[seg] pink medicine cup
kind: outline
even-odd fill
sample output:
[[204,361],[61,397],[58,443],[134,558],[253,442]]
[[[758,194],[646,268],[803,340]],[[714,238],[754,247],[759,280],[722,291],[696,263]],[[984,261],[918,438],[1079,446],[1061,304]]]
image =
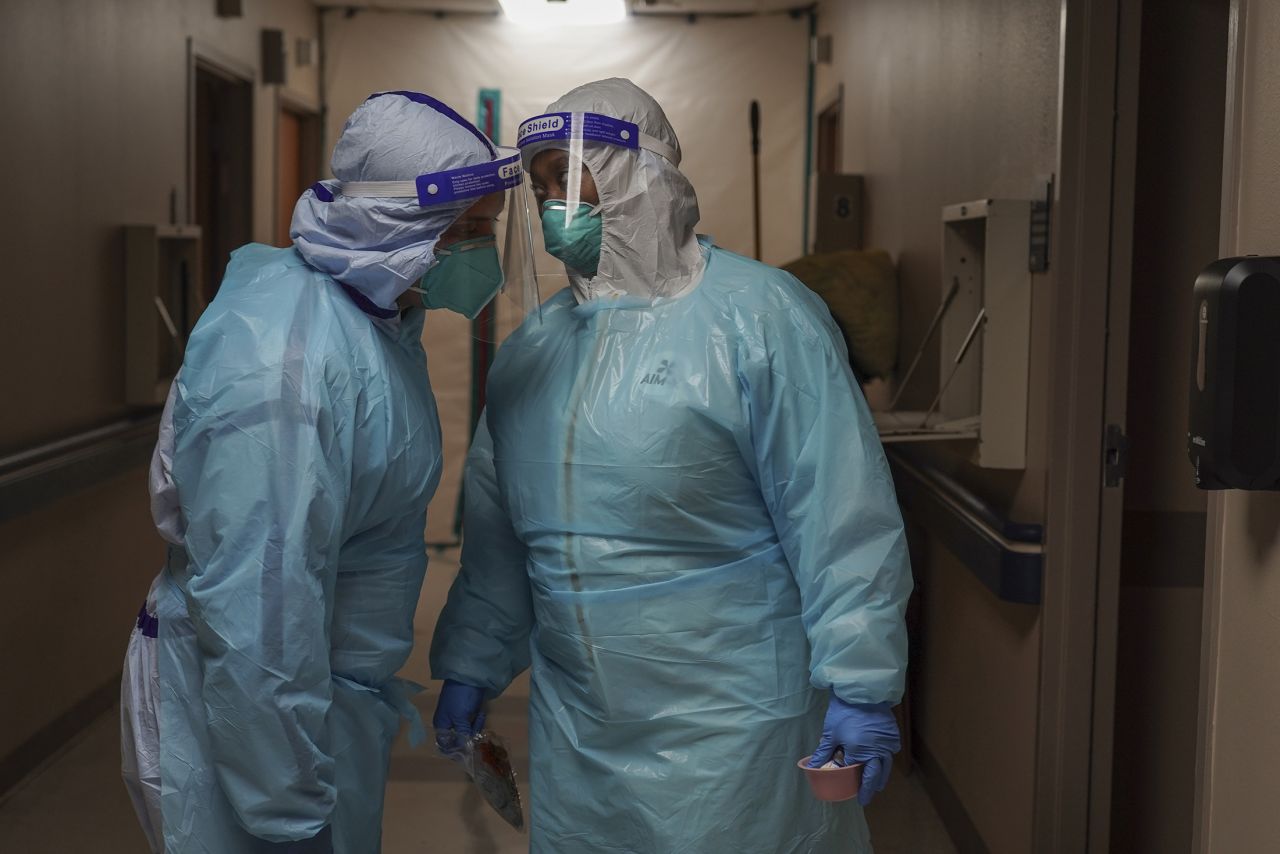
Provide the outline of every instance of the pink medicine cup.
[[863,765],[857,764],[842,767],[832,761],[819,768],[807,767],[812,757],[807,755],[796,764],[804,772],[814,796],[820,800],[830,802],[846,801],[857,796],[860,787]]

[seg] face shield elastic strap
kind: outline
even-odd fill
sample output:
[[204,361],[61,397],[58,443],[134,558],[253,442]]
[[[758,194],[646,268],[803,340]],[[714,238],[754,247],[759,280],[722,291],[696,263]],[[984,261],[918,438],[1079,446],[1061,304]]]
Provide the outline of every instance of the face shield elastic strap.
[[520,125],[517,136],[517,148],[539,143],[552,142],[592,141],[605,143],[634,150],[643,148],[664,158],[674,166],[679,166],[680,156],[673,147],[639,130],[638,126],[634,123],[601,114],[586,112],[581,113],[560,112],[541,115],[528,119]]
[[508,190],[518,186],[523,178],[519,152],[511,153],[512,149],[500,149],[500,158],[489,162],[457,169],[421,175],[411,181],[337,182],[337,193],[350,197],[389,198],[417,198],[420,205],[426,207],[468,199]]

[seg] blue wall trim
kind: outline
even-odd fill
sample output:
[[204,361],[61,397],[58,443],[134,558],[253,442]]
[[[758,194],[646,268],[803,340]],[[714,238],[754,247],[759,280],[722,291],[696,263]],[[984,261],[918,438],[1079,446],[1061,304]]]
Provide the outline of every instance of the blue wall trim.
[[1042,595],[1043,554],[1038,551],[1029,553],[1012,548],[1018,545],[1043,546],[1043,525],[1010,521],[953,479],[936,470],[909,460],[896,450],[889,450],[888,457],[903,512],[955,555],[989,589],[1002,600],[1022,604],[1039,604]]

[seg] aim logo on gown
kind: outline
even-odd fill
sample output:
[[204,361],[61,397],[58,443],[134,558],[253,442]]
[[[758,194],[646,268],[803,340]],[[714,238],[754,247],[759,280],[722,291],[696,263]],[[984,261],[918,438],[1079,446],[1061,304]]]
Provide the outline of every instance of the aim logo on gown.
[[670,360],[662,359],[655,370],[645,376],[641,381],[640,385],[662,386],[666,385],[671,378],[670,372],[671,366]]

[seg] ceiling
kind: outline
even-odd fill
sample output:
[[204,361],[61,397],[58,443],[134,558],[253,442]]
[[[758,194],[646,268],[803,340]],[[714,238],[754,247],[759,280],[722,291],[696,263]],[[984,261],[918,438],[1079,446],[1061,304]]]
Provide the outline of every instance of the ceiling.
[[[810,6],[809,0],[626,0],[633,14],[744,14],[774,13]],[[312,0],[318,7],[369,8],[426,12],[438,11],[476,13],[499,13],[500,9],[498,0],[371,0],[367,2],[342,2],[338,0]]]

